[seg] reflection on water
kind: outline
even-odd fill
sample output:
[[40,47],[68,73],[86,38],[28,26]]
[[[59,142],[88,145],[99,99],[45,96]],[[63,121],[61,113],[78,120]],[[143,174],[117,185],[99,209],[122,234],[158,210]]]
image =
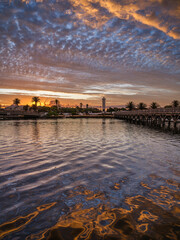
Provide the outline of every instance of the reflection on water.
[[25,216],[21,216],[9,222],[7,222],[1,225],[0,228],[0,238],[5,236],[11,233],[12,232],[17,231],[21,229],[30,222],[32,221],[32,219],[36,217],[40,212],[48,209],[54,205],[56,203],[52,203],[50,204],[46,204],[39,207],[38,206],[36,211]]
[[[127,197],[124,202],[126,204],[126,208],[121,207],[117,208],[111,208],[110,204],[106,204],[99,203],[96,207],[84,208],[82,203],[77,204],[68,210],[68,212],[60,217],[55,225],[36,234],[31,234],[25,238],[28,240],[33,239],[112,239],[178,239],[180,227],[180,223],[178,216],[180,212],[180,208],[176,207],[176,202],[180,199],[179,195],[176,195],[176,191],[166,187],[166,191],[158,189],[149,191],[149,196],[152,196],[159,192],[156,196],[159,200],[159,202],[166,200],[165,202],[169,209],[168,211],[152,200],[152,198],[147,198],[143,196],[139,195],[132,197]],[[5,223],[0,226],[0,237],[4,236],[12,232],[21,230],[36,217],[41,212],[50,209],[58,203],[52,203],[50,204],[46,204],[36,208],[37,210],[23,217],[19,217],[12,221]],[[73,190],[69,190],[66,194],[68,199],[72,199],[76,196],[80,196],[88,201],[98,199],[105,200],[106,198],[105,194],[100,192],[95,193],[80,186]]]
[[33,131],[33,140],[34,142],[38,142],[39,138],[39,129],[38,122],[39,121],[35,120],[32,125]]
[[[177,239],[180,228],[178,217],[179,208],[173,208],[169,211],[166,210],[158,205],[150,199],[139,195],[132,197],[128,197],[125,199],[128,209],[122,208],[111,208],[110,205],[99,204],[95,207],[84,209],[82,204],[76,204],[69,212],[69,214],[61,216],[55,225],[49,229],[33,235],[28,236],[26,239],[73,239]],[[94,194],[94,193],[83,188],[81,193],[77,188],[74,193],[77,195],[86,196],[87,201],[98,198],[105,199],[105,197],[103,193]],[[74,196],[71,191],[69,197],[73,197]],[[168,201],[171,205],[172,201]]]
[[179,188],[179,159],[180,153],[179,149],[180,137],[127,124],[118,120],[100,119],[57,119],[55,120],[21,121],[14,121],[0,122],[0,161],[1,165],[0,186],[0,239],[12,239],[16,240],[27,239],[93,239],[177,239],[180,233],[179,206],[180,199]]

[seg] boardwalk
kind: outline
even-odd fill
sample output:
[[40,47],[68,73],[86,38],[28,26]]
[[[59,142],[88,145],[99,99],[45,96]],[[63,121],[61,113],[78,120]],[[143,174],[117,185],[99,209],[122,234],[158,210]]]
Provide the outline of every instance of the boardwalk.
[[166,127],[169,129],[174,129],[178,130],[177,128],[177,124],[180,123],[180,107],[176,108],[162,108],[154,109],[142,110],[122,111],[115,113],[115,118],[125,120],[131,123],[141,124],[151,126],[164,128]]

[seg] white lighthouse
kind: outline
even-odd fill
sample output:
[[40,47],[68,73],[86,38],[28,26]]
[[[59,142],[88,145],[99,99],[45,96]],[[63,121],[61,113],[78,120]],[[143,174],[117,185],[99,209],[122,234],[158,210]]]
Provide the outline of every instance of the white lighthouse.
[[105,112],[106,106],[106,98],[104,96],[102,99],[102,108],[103,112]]

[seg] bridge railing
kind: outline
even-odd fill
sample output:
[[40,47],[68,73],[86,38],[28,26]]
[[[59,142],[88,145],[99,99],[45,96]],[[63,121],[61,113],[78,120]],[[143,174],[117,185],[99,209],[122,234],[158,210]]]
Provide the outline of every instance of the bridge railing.
[[117,115],[136,115],[151,114],[180,114],[180,107],[175,107],[177,108],[161,108],[153,109],[139,110],[123,111],[119,111],[114,114]]

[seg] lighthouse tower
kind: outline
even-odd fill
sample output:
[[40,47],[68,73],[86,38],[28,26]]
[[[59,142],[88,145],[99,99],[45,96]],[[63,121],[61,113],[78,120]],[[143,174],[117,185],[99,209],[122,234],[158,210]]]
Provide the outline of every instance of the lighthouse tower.
[[103,112],[105,112],[106,106],[106,98],[104,96],[102,99],[102,108]]

